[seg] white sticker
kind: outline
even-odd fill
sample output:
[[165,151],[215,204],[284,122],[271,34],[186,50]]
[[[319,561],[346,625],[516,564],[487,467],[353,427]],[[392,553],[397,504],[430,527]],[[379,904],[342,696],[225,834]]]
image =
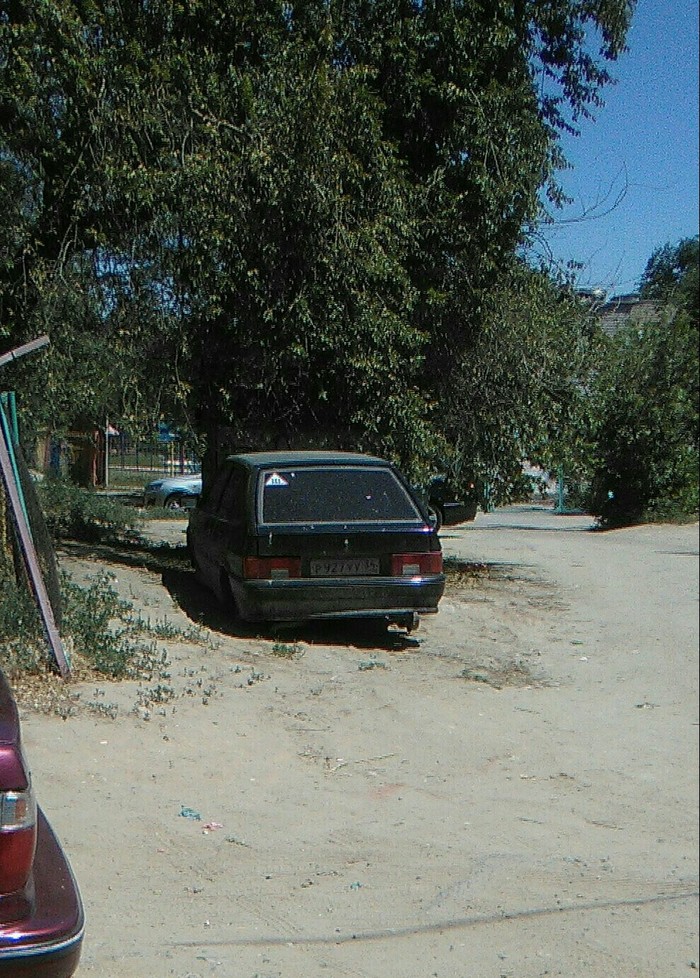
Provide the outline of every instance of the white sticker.
[[277,473],[273,473],[272,475],[268,476],[265,482],[265,487],[287,487],[289,483],[282,476]]

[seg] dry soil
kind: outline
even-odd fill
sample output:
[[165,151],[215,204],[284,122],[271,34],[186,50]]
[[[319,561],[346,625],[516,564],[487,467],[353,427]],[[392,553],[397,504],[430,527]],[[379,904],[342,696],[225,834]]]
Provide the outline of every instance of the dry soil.
[[[70,856],[86,905],[87,929],[79,978],[584,978],[682,978],[698,971],[698,526],[646,526],[608,533],[592,532],[590,518],[525,506],[500,510],[442,534],[445,552],[469,566],[456,575],[437,616],[424,620],[414,639],[382,641],[351,626],[266,634],[237,630],[185,571],[157,573],[105,555],[64,555],[61,562],[80,577],[106,566],[116,573],[119,591],[152,621],[169,622],[178,632],[162,643],[169,657],[169,678],[121,684],[83,683],[74,689],[75,713],[66,719],[22,707],[24,736],[40,800]],[[183,522],[153,523],[151,533],[181,545]]]

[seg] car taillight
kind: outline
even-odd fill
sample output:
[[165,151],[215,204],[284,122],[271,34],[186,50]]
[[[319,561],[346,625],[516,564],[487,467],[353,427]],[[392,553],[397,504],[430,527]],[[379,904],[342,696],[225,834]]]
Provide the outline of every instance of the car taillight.
[[36,846],[37,816],[36,804],[32,790],[29,786],[26,790],[0,792],[0,894],[8,894],[20,890],[26,883],[30,875]]
[[443,567],[443,560],[441,551],[433,552],[398,554],[392,556],[391,567],[392,576],[407,577],[421,577],[434,575],[442,573]]
[[290,578],[297,578],[301,576],[301,559],[296,557],[271,557],[267,558],[247,557],[244,561],[243,573],[245,579],[254,580],[282,580]]

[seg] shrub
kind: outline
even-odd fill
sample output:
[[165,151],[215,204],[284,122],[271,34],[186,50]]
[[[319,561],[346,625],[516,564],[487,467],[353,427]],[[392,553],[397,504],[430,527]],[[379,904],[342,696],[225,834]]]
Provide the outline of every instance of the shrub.
[[83,489],[62,478],[48,477],[39,486],[39,494],[47,525],[55,539],[71,539],[91,543],[116,541],[135,538],[140,520],[135,510],[110,497],[91,490]]
[[45,659],[42,626],[37,607],[28,589],[19,585],[12,579],[3,579],[0,591],[0,642],[3,652],[3,669],[10,674],[19,671],[35,671]]
[[139,629],[132,614],[133,606],[120,598],[112,583],[112,578],[108,573],[102,572],[92,579],[87,588],[80,587],[71,578],[64,574],[62,578],[62,588],[64,603],[64,632],[72,639],[74,650],[89,666],[110,677],[121,678],[130,674],[130,664],[137,656],[143,645],[135,639]]
[[621,332],[611,344],[608,358],[596,380],[594,436],[596,458],[591,485],[589,508],[605,527],[655,519],[684,519],[696,517],[698,509],[698,388],[697,327],[681,312],[672,322],[651,324],[639,331],[629,328]]
[[[158,652],[149,625],[133,613],[133,606],[119,597],[110,574],[102,572],[88,582],[88,587],[81,587],[66,574],[61,575],[61,588],[64,611],[61,636],[72,646],[75,671],[95,671],[109,678],[149,678],[156,673],[161,673],[166,664],[164,654]],[[0,641],[3,647],[3,668],[10,675],[45,672],[48,662],[40,615],[28,590],[11,581],[4,581],[0,594]]]

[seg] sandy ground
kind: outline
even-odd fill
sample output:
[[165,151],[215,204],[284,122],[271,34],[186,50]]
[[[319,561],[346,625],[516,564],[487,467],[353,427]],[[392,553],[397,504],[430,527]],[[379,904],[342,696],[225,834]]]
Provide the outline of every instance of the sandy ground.
[[[449,592],[437,616],[425,620],[414,641],[378,644],[348,628],[269,637],[237,633],[187,574],[161,576],[135,567],[116,566],[120,591],[149,617],[171,621],[182,633],[167,644],[171,691],[132,683],[82,686],[77,714],[65,720],[23,708],[23,730],[39,798],[68,851],[82,890],[88,921],[80,978],[534,978],[674,978],[698,971],[698,527],[648,526],[605,534],[590,532],[590,519],[519,506],[487,515],[443,535],[445,553],[489,565],[490,573]],[[160,523],[153,532],[181,542],[183,523]],[[204,626],[206,641],[192,639],[192,619]],[[65,558],[78,576],[91,565]]]

